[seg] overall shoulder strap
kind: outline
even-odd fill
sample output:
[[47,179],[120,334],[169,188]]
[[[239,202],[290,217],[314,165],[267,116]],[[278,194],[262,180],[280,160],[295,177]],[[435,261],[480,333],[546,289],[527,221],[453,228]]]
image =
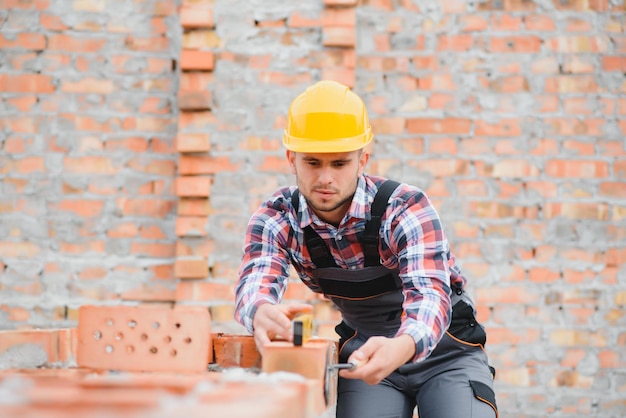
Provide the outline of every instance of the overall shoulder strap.
[[296,188],[292,194],[291,199],[292,206],[293,206],[297,214],[298,211],[299,213],[299,198],[300,192],[299,194],[299,189]]
[[[318,268],[333,267],[338,267],[328,248],[322,239],[313,229],[310,225],[309,225],[304,228],[304,234],[306,245],[314,265]],[[299,189],[296,189],[292,194],[291,201],[296,213],[299,211]]]
[[361,238],[365,259],[365,266],[374,266],[380,264],[380,258],[378,250],[379,242],[379,233],[382,217],[384,213],[391,195],[400,184],[399,182],[392,180],[386,180],[379,188],[371,206],[371,218],[366,222],[365,229]]

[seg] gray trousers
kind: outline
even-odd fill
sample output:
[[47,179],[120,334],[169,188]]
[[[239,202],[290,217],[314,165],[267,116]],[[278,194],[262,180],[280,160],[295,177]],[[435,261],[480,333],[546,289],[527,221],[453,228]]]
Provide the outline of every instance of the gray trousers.
[[[468,334],[462,331],[456,333],[447,332],[429,357],[422,362],[405,364],[391,374],[377,385],[369,385],[361,380],[340,378],[338,382],[337,418],[411,418],[416,405],[419,418],[497,418],[497,410],[493,385],[493,377],[486,354],[481,344],[464,340],[459,335],[467,336],[469,341],[478,334],[478,339],[484,338],[484,330],[474,322],[470,307],[464,314],[457,310],[462,318],[467,316],[470,327],[460,327],[466,331],[472,329],[478,333]],[[365,342],[367,338],[357,334],[341,347],[340,360],[345,361],[352,351]],[[348,337],[351,332],[344,324],[336,328],[340,336]],[[464,306],[460,303],[456,308]]]
[[403,366],[377,385],[369,385],[361,380],[339,378],[338,389],[337,418],[411,418],[417,404],[419,418],[497,418],[493,393],[493,378],[487,362],[487,357],[481,347],[467,346],[446,334],[429,358],[420,363]]

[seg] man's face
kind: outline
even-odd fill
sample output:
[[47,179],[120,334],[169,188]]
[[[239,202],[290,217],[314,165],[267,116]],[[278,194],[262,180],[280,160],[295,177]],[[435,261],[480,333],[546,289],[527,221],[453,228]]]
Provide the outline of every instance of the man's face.
[[334,225],[338,225],[344,216],[350,205],[357,186],[358,179],[364,170],[369,158],[369,152],[357,150],[343,153],[298,153],[287,150],[287,157],[297,181],[298,188],[316,214],[323,220]]

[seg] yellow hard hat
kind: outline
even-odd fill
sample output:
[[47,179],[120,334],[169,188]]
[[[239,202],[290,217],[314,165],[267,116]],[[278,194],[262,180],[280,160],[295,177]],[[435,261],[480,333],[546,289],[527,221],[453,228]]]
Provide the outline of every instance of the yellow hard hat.
[[366,108],[361,98],[344,85],[334,81],[320,81],[308,88],[294,99],[289,108],[287,125],[283,137],[283,144],[289,150],[297,152],[321,153],[348,152],[363,148],[371,142],[373,136]]

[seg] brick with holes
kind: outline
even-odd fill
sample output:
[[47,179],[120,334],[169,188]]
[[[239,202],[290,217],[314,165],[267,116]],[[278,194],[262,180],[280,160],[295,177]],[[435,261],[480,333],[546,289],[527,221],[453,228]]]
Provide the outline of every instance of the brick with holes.
[[211,330],[210,315],[207,308],[186,306],[172,308],[142,306],[138,307],[120,306],[95,306],[87,305],[79,308],[77,354],[77,364],[82,367],[104,370],[198,372],[205,371],[212,356]]

